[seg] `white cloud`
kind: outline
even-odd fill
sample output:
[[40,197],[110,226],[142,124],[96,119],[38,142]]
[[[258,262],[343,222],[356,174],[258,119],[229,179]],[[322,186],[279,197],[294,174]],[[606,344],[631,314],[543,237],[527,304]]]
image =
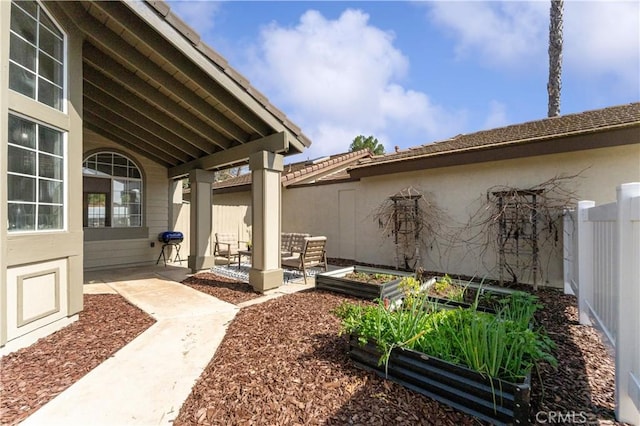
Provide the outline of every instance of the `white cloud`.
[[459,60],[476,56],[483,64],[495,67],[519,68],[527,67],[540,62],[540,58],[546,56],[546,45],[548,37],[548,21],[549,7],[547,2],[435,2],[426,4],[430,8],[429,17],[432,22],[450,32],[456,41],[456,54]]
[[190,0],[175,0],[167,2],[172,11],[192,27],[203,37],[214,29],[215,18],[220,10],[221,3],[217,1],[210,1],[202,0],[198,1]]
[[[526,2],[441,2],[425,3],[430,21],[441,27],[454,38],[457,58],[463,60],[477,60],[484,65],[510,73],[513,69],[543,71],[548,67],[548,53],[549,1],[544,1]],[[565,1],[563,24],[564,43],[563,48],[563,75],[574,73],[591,78],[606,76],[621,80],[620,85],[628,90],[637,90],[640,70],[640,4],[636,1]]]
[[[345,10],[337,20],[329,20],[317,11],[310,10],[303,14],[296,27],[284,28],[273,23],[262,29],[260,45],[250,69],[253,83],[269,94],[270,100],[286,111],[296,111],[291,116],[292,120],[301,126],[314,143],[306,155],[313,156],[346,151],[353,138],[359,134],[376,136],[382,143],[405,146],[414,143],[416,133],[425,142],[450,134],[456,122],[440,107],[432,103],[426,94],[406,89],[400,85],[409,68],[408,59],[393,45],[394,34],[369,25],[369,16],[358,10]],[[406,139],[410,133],[413,137],[412,142]]]
[[565,2],[564,23],[564,38],[563,55],[566,68],[582,75],[609,76],[622,79],[621,84],[637,88],[640,74],[640,5],[637,1],[579,2]]

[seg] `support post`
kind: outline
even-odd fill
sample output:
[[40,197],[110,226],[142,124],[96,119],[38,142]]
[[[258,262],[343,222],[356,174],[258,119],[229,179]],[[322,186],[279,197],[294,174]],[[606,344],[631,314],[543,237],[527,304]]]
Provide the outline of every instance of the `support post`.
[[617,230],[618,252],[616,269],[618,289],[617,296],[617,331],[615,352],[616,356],[615,392],[616,398],[616,418],[621,422],[640,425],[640,265],[640,199],[640,182],[620,185],[617,189]]
[[571,211],[565,209],[563,216],[563,270],[564,290],[564,294],[575,295],[572,282],[575,278],[573,275],[574,265],[577,260],[575,257],[574,247],[575,229],[575,224],[572,218]]
[[579,265],[578,274],[578,298],[579,318],[581,325],[593,325],[589,316],[589,311],[588,302],[592,300],[593,290],[593,226],[588,220],[588,210],[596,205],[594,201],[579,201],[577,208],[577,215],[578,250],[577,257]]
[[188,266],[193,273],[203,269],[209,268],[215,266],[215,258],[212,253],[212,184],[214,181],[214,172],[196,169],[189,173],[191,192],[190,221],[190,230]]
[[281,173],[283,169],[283,156],[271,152],[261,151],[250,155],[249,164],[252,175],[252,265],[249,274],[249,282],[256,291],[262,292],[282,285],[283,279],[283,272],[281,268],[280,258],[281,218]]

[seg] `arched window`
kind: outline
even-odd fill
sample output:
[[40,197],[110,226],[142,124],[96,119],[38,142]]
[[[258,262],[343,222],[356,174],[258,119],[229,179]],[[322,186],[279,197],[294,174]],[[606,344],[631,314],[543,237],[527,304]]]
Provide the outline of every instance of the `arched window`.
[[139,169],[133,161],[121,154],[113,152],[98,152],[86,158],[83,164],[83,178],[84,212],[83,226],[88,228],[123,227],[142,227],[143,186],[142,175]]

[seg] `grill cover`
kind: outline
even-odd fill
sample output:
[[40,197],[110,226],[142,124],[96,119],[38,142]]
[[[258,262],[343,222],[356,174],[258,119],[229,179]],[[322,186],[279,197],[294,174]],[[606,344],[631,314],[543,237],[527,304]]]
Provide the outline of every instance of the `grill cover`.
[[182,242],[184,238],[183,234],[182,232],[174,231],[167,231],[160,233],[158,236],[158,240],[166,244],[178,244]]

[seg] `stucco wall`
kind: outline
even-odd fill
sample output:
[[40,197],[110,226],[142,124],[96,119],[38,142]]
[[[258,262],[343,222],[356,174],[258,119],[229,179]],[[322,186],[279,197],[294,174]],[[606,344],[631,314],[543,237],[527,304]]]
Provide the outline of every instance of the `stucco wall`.
[[[313,235],[324,235],[328,237],[327,250],[329,257],[352,258],[362,262],[396,266],[395,247],[391,238],[383,236],[373,213],[387,198],[403,189],[411,186],[426,194],[445,214],[442,236],[433,240],[427,237],[429,244],[420,248],[421,266],[427,270],[490,278],[499,278],[496,253],[478,244],[470,244],[474,231],[466,227],[486,199],[487,189],[498,185],[524,189],[530,188],[556,177],[579,175],[563,182],[563,188],[580,200],[589,199],[599,204],[615,201],[616,185],[628,182],[640,181],[640,144],[575,152],[441,168],[365,178],[355,182],[284,188],[282,194],[282,232],[307,232]],[[250,192],[214,195],[214,227],[235,232],[238,227],[246,226],[246,212],[250,203]],[[552,242],[542,245],[540,255],[540,269],[537,280],[540,285],[562,286],[562,228],[557,234],[550,236]],[[533,277],[529,271],[518,278],[530,283]]]
[[[536,157],[443,168],[361,179],[357,200],[358,216],[358,260],[371,263],[394,264],[394,247],[390,240],[381,238],[377,223],[365,218],[387,197],[410,185],[430,194],[436,205],[444,210],[449,219],[445,225],[450,227],[446,232],[452,235],[459,231],[454,244],[438,239],[431,246],[423,248],[422,256],[424,269],[468,275],[497,278],[496,256],[494,252],[482,253],[482,247],[466,243],[471,239],[471,231],[465,233],[464,229],[472,214],[477,212],[486,197],[487,189],[497,185],[526,189],[555,177],[580,174],[575,178],[565,182],[564,189],[574,192],[577,199],[590,199],[599,204],[614,201],[616,186],[622,183],[640,180],[640,144],[618,147]],[[544,279],[549,285],[560,286],[562,281],[562,236],[560,232],[554,251],[549,253],[550,245],[540,253]]]
[[[85,130],[83,145],[85,155],[100,150],[111,150],[122,153],[134,161],[141,167],[143,176],[143,205],[144,225],[147,229],[146,233],[138,238],[118,239],[110,239],[108,229],[104,230],[106,237],[99,241],[84,241],[84,264],[85,270],[98,269],[111,267],[155,263],[160,253],[162,244],[157,241],[158,234],[169,229],[169,183],[166,168],[126,149],[107,139],[93,132]],[[155,247],[150,247],[153,242]]]

